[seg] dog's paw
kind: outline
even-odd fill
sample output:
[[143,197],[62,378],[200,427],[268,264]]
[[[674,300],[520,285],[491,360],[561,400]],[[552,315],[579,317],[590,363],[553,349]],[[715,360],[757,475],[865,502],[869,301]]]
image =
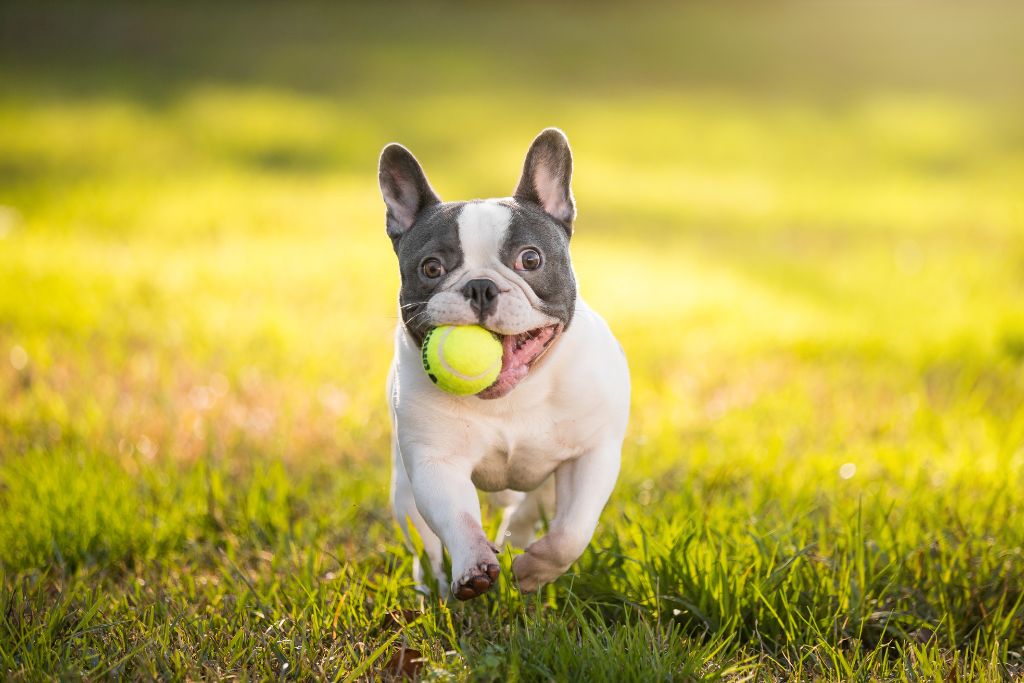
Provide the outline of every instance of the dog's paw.
[[543,585],[552,581],[563,573],[560,569],[552,567],[541,561],[527,552],[515,557],[512,564],[512,571],[516,579],[520,591],[527,593],[534,592]]
[[521,554],[513,559],[512,570],[522,592],[533,592],[545,584],[553,581],[563,574],[580,555],[585,544],[584,539],[574,537],[566,533],[554,532],[533,543]]
[[482,562],[470,568],[459,578],[452,583],[452,594],[459,600],[469,600],[485,593],[496,583],[500,572],[500,567],[494,560]]

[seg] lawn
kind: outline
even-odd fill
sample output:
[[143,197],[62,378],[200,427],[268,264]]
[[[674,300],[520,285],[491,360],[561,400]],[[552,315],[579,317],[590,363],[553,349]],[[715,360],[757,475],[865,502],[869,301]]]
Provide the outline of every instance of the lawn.
[[[3,678],[273,678],[359,680],[414,674],[428,680],[1005,680],[1024,677],[1024,66],[1024,7],[991,3],[807,3],[446,5],[289,3],[36,3],[13,0],[0,5],[0,673]],[[527,597],[510,584],[508,553],[498,589],[468,604],[422,599],[412,589],[411,562],[388,511],[388,430],[384,390],[399,279],[376,182],[376,154],[392,139],[412,148],[444,199],[509,194],[532,136],[549,124],[566,130],[576,155],[574,262],[583,295],[610,323],[629,356],[635,389],[621,477],[589,550],[562,580]]]

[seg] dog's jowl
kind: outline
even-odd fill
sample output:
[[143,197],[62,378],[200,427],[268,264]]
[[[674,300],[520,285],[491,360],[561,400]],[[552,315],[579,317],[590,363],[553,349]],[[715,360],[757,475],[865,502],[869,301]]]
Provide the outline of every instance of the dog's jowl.
[[[393,428],[392,505],[408,540],[412,525],[420,538],[442,593],[468,600],[493,586],[500,572],[496,554],[504,542],[526,550],[511,563],[518,587],[529,592],[563,574],[588,545],[617,478],[629,406],[629,376],[624,353],[602,318],[585,304],[578,294],[569,252],[576,210],[571,190],[572,158],[564,133],[548,128],[535,139],[527,153],[522,176],[511,198],[444,203],[432,188],[415,156],[398,144],[387,145],[380,158],[379,181],[387,210],[386,229],[397,255],[401,277],[400,314],[388,391]],[[441,391],[429,380],[421,366],[420,343],[433,326],[478,324],[499,335],[503,345],[502,368],[494,384],[474,396],[455,396]],[[505,511],[497,539],[488,539],[482,528],[478,490],[490,492]],[[443,547],[450,553],[452,572],[450,589],[442,568]],[[534,539],[542,516],[550,521],[547,535]],[[424,571],[416,562],[416,581],[423,587]]]

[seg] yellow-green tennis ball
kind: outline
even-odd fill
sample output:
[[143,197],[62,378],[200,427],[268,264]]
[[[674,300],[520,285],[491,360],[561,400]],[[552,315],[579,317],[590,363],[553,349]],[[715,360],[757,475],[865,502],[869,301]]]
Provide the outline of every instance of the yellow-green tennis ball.
[[478,393],[493,384],[501,371],[503,350],[501,343],[495,335],[482,327],[473,325],[463,326],[444,325],[434,328],[425,337],[422,347],[422,359],[424,368],[429,378],[441,389],[456,395],[470,395]]

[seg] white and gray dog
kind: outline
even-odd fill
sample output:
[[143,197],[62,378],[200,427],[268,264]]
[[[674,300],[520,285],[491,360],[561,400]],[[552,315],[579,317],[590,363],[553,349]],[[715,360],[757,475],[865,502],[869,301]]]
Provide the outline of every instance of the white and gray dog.
[[[442,568],[442,545],[450,553],[452,572],[450,592],[463,601],[488,591],[500,573],[496,555],[505,540],[526,550],[513,559],[512,569],[521,590],[532,591],[563,574],[587,547],[617,478],[629,411],[630,383],[625,355],[603,319],[580,299],[568,249],[576,211],[571,189],[572,159],[568,141],[559,129],[546,129],[534,140],[527,154],[521,179],[512,198],[442,203],[414,156],[400,144],[387,145],[380,156],[379,181],[387,211],[386,226],[401,268],[400,319],[395,335],[395,355],[387,385],[393,428],[392,506],[408,541],[410,522],[419,534],[443,596],[449,595]],[[433,384],[422,368],[420,347],[425,334],[435,326],[478,324],[499,335],[503,346],[502,368],[495,383],[475,396],[461,397],[446,393]],[[482,530],[478,489],[491,493],[506,512],[493,544]],[[532,541],[541,517],[550,517],[548,534]],[[413,572],[423,588],[423,571],[417,560]]]

